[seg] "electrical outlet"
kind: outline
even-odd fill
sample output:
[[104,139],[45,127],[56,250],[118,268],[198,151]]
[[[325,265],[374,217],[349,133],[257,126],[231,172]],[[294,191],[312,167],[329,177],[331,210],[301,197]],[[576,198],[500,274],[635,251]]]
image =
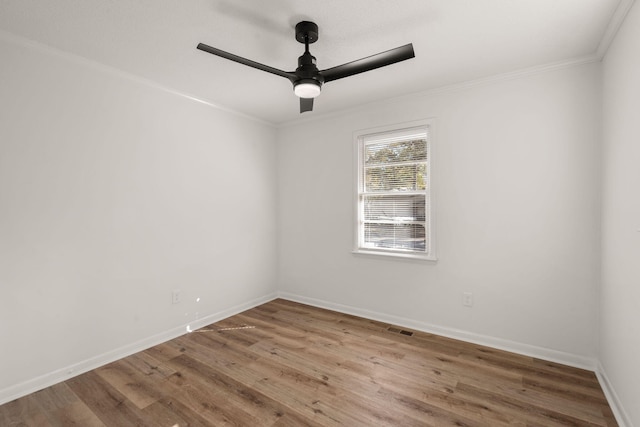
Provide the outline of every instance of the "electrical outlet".
[[473,305],[473,294],[470,292],[464,292],[463,295],[463,305],[467,307],[472,307]]
[[173,290],[172,293],[172,304],[177,304],[181,302],[181,291],[179,290]]

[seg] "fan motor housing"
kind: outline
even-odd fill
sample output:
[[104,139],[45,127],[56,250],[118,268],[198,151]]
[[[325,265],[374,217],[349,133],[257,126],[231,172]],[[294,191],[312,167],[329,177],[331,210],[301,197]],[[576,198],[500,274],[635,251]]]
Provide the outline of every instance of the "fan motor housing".
[[296,82],[303,80],[314,80],[319,87],[324,83],[324,79],[318,69],[316,65],[316,58],[308,52],[306,52],[298,58],[298,67],[295,72],[295,73],[298,78]]

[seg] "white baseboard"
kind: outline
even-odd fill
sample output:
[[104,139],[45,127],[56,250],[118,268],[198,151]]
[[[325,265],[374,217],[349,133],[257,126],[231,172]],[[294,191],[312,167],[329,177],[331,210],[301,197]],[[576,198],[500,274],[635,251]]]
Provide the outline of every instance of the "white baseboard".
[[607,376],[603,366],[599,361],[598,363],[596,373],[597,377],[609,404],[613,412],[619,427],[631,427],[632,424],[628,415],[624,409],[612,385]]
[[281,298],[343,313],[383,322],[464,341],[524,355],[583,369],[595,371],[597,366],[596,359],[546,348],[470,332],[436,325],[388,314],[376,312],[342,304],[302,296],[286,292],[279,292],[277,296]]
[[0,390],[0,405],[66,380],[99,367],[183,335],[191,331],[224,319],[272,300],[276,298],[278,294],[272,293],[206,316],[193,322],[179,326],[108,352],[96,356],[46,374]]

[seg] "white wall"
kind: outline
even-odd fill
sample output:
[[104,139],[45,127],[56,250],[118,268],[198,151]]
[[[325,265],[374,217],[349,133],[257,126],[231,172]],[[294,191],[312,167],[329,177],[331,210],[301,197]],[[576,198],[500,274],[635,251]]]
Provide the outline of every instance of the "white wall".
[[[281,128],[278,138],[280,246],[279,271],[279,290],[289,297],[468,338],[555,358],[571,364],[595,366],[596,348],[596,313],[599,276],[599,192],[600,80],[599,65],[595,63],[464,87],[437,94],[426,94],[368,106],[350,112]],[[430,263],[358,256],[351,253],[354,222],[353,131],[432,117],[436,118],[435,150],[438,263]],[[473,292],[475,304],[472,308],[462,306],[462,292]]]
[[[0,43],[0,226],[0,401],[41,382],[38,377],[126,348],[168,331],[185,330],[186,323],[275,295],[276,249],[276,176],[275,131],[272,127],[163,91],[94,64],[4,38]],[[183,302],[171,305],[171,290],[182,290]]]
[[602,287],[600,302],[600,362],[621,407],[625,411],[628,425],[640,426],[640,305],[640,135],[639,127],[640,111],[640,5],[636,3],[632,7],[605,58],[603,64],[603,155]]

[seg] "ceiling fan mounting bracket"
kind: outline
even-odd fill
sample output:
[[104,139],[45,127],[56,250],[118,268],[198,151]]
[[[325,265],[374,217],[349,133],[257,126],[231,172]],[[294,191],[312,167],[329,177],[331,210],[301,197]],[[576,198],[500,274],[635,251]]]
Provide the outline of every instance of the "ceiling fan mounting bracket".
[[308,21],[302,21],[297,24],[295,28],[296,40],[301,43],[308,43],[310,44],[316,42],[318,39],[318,27],[315,23]]

